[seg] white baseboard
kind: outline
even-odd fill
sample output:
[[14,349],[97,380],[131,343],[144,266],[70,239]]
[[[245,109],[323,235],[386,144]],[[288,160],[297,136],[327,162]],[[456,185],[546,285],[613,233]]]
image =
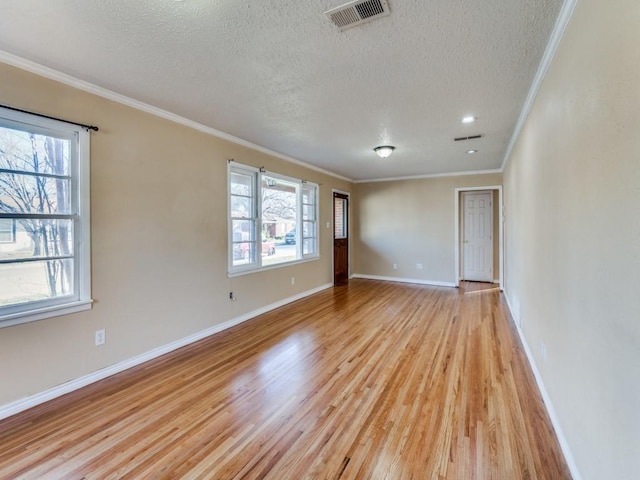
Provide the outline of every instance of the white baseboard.
[[0,420],[21,412],[33,407],[79,389],[83,387],[153,359],[227,329],[267,312],[334,286],[331,282],[315,288],[284,299],[209,328],[189,336],[159,347],[118,363],[64,383],[39,393],[18,400],[0,407]]
[[393,277],[372,275],[360,274],[353,274],[350,278],[357,278],[387,281],[418,284],[425,285],[435,286],[452,287],[456,287],[455,283],[418,279],[411,278]]
[[515,316],[508,297],[505,291],[505,299],[515,326],[523,346],[531,369],[533,373],[539,390],[542,396],[545,407],[552,423],[562,451],[572,476],[574,480],[580,480],[582,479],[570,449],[569,445],[563,432],[551,400],[545,387],[540,373],[535,362],[532,352],[519,325],[521,320]]

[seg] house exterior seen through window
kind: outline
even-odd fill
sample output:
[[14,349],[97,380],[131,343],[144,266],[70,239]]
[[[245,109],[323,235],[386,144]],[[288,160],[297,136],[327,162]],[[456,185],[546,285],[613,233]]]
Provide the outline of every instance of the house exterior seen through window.
[[15,243],[16,224],[15,219],[7,218],[0,218],[0,244]]
[[258,169],[234,163],[229,166],[229,274],[242,273],[317,257],[318,253],[317,217],[318,213],[318,185],[291,178],[271,172],[263,172]]

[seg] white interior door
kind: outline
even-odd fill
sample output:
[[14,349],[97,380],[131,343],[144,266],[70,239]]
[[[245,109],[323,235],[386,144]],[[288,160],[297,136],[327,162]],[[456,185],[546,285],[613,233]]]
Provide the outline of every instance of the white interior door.
[[492,192],[463,192],[463,279],[475,281],[493,281],[493,244],[492,233],[493,229],[492,208]]

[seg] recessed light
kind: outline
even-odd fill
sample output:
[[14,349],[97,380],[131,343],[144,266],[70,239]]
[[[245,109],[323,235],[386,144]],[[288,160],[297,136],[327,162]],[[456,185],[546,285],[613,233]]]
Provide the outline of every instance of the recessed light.
[[473,149],[471,150],[466,151],[467,154],[474,154],[478,152],[478,150]]
[[477,117],[471,116],[466,116],[462,118],[462,122],[463,124],[467,124],[475,122],[476,118]]

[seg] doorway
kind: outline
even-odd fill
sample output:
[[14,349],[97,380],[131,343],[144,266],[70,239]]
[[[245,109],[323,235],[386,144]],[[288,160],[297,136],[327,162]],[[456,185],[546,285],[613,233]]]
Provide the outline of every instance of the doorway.
[[[502,291],[504,287],[504,210],[502,185],[491,185],[489,186],[455,188],[455,285],[459,286],[461,279],[466,279],[498,283]],[[485,253],[480,249],[471,250],[470,243],[463,243],[472,238],[465,238],[465,229],[470,221],[465,213],[465,199],[474,200],[474,204],[477,208],[479,198],[484,199],[484,215],[487,216],[486,205],[487,197],[472,197],[476,194],[490,194],[491,226],[488,231],[491,238],[491,259],[484,255],[477,257]],[[487,235],[487,226],[485,222],[482,226],[476,224],[476,229],[485,228],[484,233],[480,231],[478,236]],[[474,255],[469,269],[464,260]],[[485,264],[473,266],[474,260]],[[484,272],[478,276],[472,270]],[[471,225],[467,228],[472,231],[475,226]],[[491,275],[487,274],[490,267]],[[479,212],[476,207],[475,213]],[[480,218],[475,218],[479,222]]]
[[349,274],[348,248],[349,196],[346,194],[338,192],[333,192],[333,222],[334,228],[333,257],[334,285],[338,286],[348,284]]
[[478,192],[462,192],[462,208],[463,212],[462,229],[462,279],[472,281],[493,282],[493,204],[492,199],[493,193],[489,191],[482,191]]

